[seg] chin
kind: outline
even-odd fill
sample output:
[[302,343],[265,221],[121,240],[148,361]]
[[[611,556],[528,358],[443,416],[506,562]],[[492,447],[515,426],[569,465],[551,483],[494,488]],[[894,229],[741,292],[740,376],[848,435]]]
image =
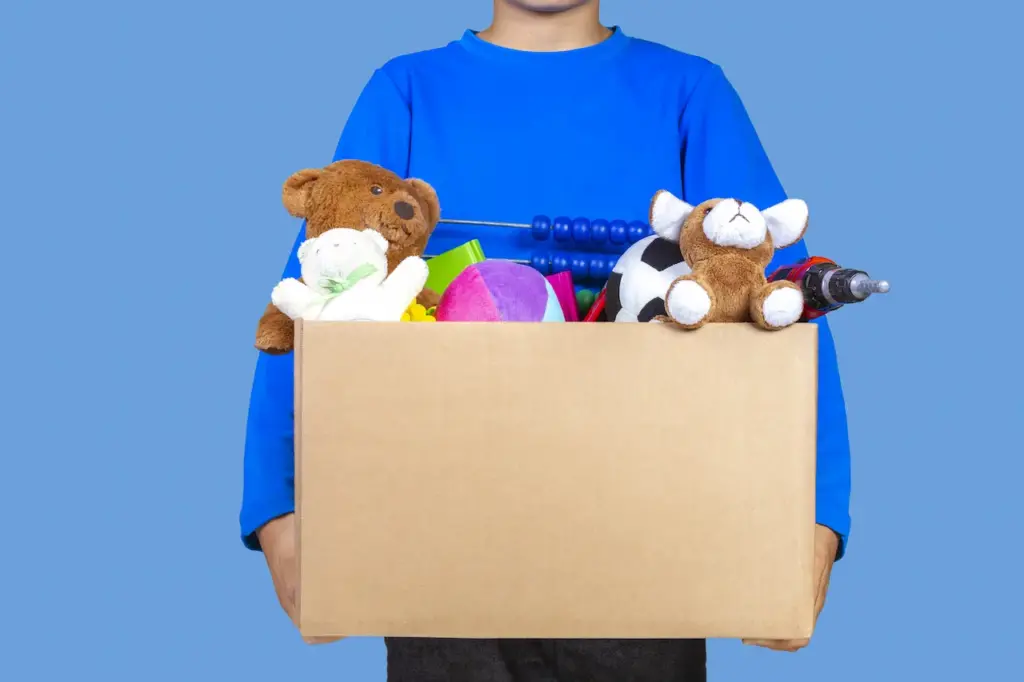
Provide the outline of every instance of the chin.
[[515,5],[528,10],[536,12],[560,12],[572,9],[587,4],[592,0],[509,0],[511,4]]

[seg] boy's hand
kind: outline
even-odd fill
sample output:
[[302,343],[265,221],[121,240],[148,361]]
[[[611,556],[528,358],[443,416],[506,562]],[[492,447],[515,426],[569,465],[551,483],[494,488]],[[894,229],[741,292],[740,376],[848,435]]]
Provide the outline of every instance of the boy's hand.
[[[296,533],[294,514],[289,514],[271,521],[261,528],[257,533],[265,557],[268,565],[279,602],[295,626],[298,627],[297,612],[298,568]],[[303,637],[307,644],[317,644],[338,641],[344,637]]]
[[[814,617],[815,623],[824,605],[832,568],[838,549],[838,538],[832,530],[824,526],[818,525],[815,529],[814,551],[815,603]],[[795,652],[809,645],[810,639],[800,639],[798,640],[743,640],[744,644],[759,646],[779,651]]]

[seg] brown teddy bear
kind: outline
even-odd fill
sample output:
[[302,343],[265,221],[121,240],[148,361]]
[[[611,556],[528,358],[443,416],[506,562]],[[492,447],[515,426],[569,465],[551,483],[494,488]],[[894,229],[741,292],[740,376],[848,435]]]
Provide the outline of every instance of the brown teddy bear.
[[653,231],[664,239],[678,242],[683,257],[692,272],[674,279],[665,296],[666,315],[657,321],[669,321],[685,329],[696,329],[710,322],[752,322],[766,330],[782,329],[798,321],[802,315],[804,303],[802,292],[796,284],[788,281],[767,282],[765,271],[776,250],[793,244],[803,237],[808,224],[808,209],[804,200],[788,199],[762,211],[753,205],[736,199],[711,199],[694,207],[662,189],[653,197],[650,207],[650,224]]
[[[346,227],[360,230],[370,228],[384,236],[389,245],[387,256],[389,273],[408,256],[422,256],[428,240],[440,218],[440,208],[436,191],[426,182],[419,179],[402,179],[396,174],[378,165],[357,160],[340,160],[323,168],[299,170],[284,182],[282,197],[285,208],[293,216],[306,219],[306,239],[315,238],[331,228]],[[259,321],[256,334],[256,349],[272,354],[284,354],[293,350],[295,322],[270,303]],[[439,296],[430,290],[424,290],[416,301],[426,307],[436,306]]]

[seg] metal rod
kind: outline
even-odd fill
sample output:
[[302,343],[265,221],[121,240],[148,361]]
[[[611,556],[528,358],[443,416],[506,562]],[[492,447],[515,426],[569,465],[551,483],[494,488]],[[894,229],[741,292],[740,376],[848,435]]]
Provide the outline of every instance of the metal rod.
[[[521,264],[532,265],[532,262],[528,260],[518,259],[487,258],[490,260],[503,260]],[[421,256],[424,260],[429,260],[438,256],[440,254],[433,254],[429,255],[425,254]]]
[[470,225],[498,227],[526,228],[530,228],[533,226],[528,224],[501,222],[489,221],[456,220],[454,219],[442,219],[437,222],[442,224],[463,225]]

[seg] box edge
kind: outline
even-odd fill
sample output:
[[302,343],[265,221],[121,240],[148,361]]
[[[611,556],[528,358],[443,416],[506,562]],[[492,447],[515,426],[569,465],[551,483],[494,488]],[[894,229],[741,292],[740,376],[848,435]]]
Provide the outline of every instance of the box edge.
[[293,355],[293,377],[294,381],[293,392],[294,399],[293,412],[293,472],[295,510],[294,517],[295,521],[294,528],[295,535],[297,580],[295,598],[295,604],[297,624],[301,634],[305,635],[303,618],[302,597],[303,572],[302,549],[302,427],[302,368],[304,357],[303,351],[305,326],[302,319],[295,321],[294,330]]

